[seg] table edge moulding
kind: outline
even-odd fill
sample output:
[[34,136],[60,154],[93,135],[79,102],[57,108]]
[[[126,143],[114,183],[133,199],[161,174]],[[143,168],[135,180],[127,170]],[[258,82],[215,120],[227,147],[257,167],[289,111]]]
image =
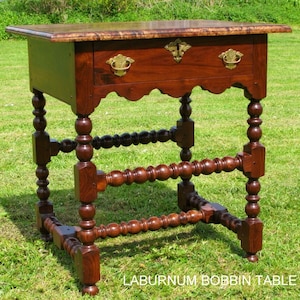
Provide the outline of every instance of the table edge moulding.
[[[260,183],[259,178],[264,175],[265,161],[265,147],[260,143],[262,106],[260,102],[266,95],[267,51],[267,34],[272,33],[282,33],[291,32],[291,28],[285,25],[256,23],[243,23],[208,20],[177,20],[173,21],[128,22],[84,24],[63,24],[8,26],[6,32],[26,36],[28,44],[30,88],[33,93],[32,103],[34,108],[33,158],[36,165],[38,203],[36,205],[37,226],[44,241],[53,241],[60,248],[65,250],[73,258],[82,286],[83,294],[95,295],[100,291],[96,285],[100,278],[100,251],[95,242],[98,238],[113,237],[199,222],[221,224],[236,234],[249,262],[258,262],[258,253],[262,248],[262,238],[263,222],[257,217],[260,211],[259,200]],[[191,160],[194,143],[194,121],[190,118],[192,113],[190,93],[196,85],[217,95],[232,86],[243,89],[245,97],[249,100],[247,111],[249,116],[247,135],[249,141],[237,155],[213,159]],[[113,92],[131,101],[135,101],[150,93],[154,89],[159,89],[161,93],[180,98],[180,118],[172,128],[166,129],[91,137],[92,125],[90,116],[108,93]],[[96,207],[94,203],[99,192],[104,192],[108,186],[115,186],[171,179],[181,178],[177,191],[179,212],[158,217],[97,226],[95,221]],[[155,166],[139,167],[132,170],[106,172],[97,169],[92,160],[94,150],[151,143],[156,142],[174,142],[180,147],[180,162]],[[61,223],[55,215],[53,205],[50,199],[48,163],[61,152],[66,153],[76,151],[78,160],[74,167],[75,195],[80,203],[79,210],[80,226],[67,226]],[[231,214],[220,204],[210,202],[198,194],[191,180],[193,176],[206,175],[234,170],[242,172],[246,178],[246,217],[241,219]],[[77,135],[74,139],[54,140],[46,131],[45,93],[70,106],[76,116],[75,125]]]

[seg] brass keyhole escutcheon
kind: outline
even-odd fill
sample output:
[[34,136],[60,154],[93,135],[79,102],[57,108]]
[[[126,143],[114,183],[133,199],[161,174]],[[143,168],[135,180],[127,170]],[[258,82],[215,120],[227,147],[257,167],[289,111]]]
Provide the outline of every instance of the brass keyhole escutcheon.
[[243,55],[241,52],[234,50],[230,48],[226,51],[221,53],[218,57],[223,60],[223,64],[224,63],[226,68],[231,69],[237,68],[236,67],[239,62],[240,62]]
[[109,64],[114,72],[115,75],[121,77],[125,75],[131,66],[131,65],[134,61],[132,58],[124,56],[125,55],[119,54],[118,55],[113,57],[106,61],[107,64]]
[[184,54],[187,50],[191,48],[191,45],[190,45],[185,42],[182,42],[179,38],[174,41],[175,42],[170,42],[169,44],[165,46],[165,50],[166,49],[172,53],[174,60],[178,63],[181,61]]

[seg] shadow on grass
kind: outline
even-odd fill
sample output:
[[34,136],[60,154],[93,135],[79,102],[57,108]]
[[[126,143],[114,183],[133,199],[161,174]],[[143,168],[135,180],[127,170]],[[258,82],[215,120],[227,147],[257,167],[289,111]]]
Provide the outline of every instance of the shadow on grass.
[[[128,221],[132,219],[136,219],[147,218],[151,216],[156,216],[167,215],[171,213],[180,211],[177,207],[177,200],[176,192],[160,182],[142,184],[140,185],[124,186],[117,188],[110,188],[104,193],[100,194],[95,203],[97,207],[96,222],[97,226],[113,222]],[[105,245],[101,246],[101,239],[96,242],[100,248],[101,260],[112,258],[132,257],[142,252],[150,252],[153,247],[161,248],[170,243],[175,241],[178,246],[201,240],[205,241],[214,240],[218,240],[228,245],[232,253],[242,257],[243,253],[234,234],[230,239],[214,229],[214,225],[201,223],[192,226],[189,233],[185,232],[179,233],[178,232],[172,233],[172,228],[166,229],[167,233],[162,237],[155,237],[150,233],[139,233],[139,239],[133,239],[131,234],[125,242],[126,237],[121,237],[119,245]],[[6,211],[8,218],[13,222],[24,237],[29,241],[33,241],[39,238],[39,234],[36,229],[35,224],[35,214],[34,207],[37,199],[34,193],[30,195],[24,195],[3,199],[3,206]],[[73,190],[55,190],[51,192],[51,201],[53,202],[56,215],[61,223],[68,225],[76,225],[79,223],[78,210],[79,203],[75,200]],[[76,279],[77,277],[73,264],[68,254],[60,250],[52,243],[45,243],[45,248],[51,251],[57,258],[60,264],[66,268]]]

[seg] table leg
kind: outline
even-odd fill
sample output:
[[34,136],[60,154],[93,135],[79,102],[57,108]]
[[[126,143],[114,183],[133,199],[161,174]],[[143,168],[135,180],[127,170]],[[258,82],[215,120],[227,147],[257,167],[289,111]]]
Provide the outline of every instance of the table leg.
[[[180,157],[182,161],[190,161],[192,154],[190,149],[194,144],[194,122],[190,117],[192,110],[190,105],[191,101],[190,97],[190,93],[186,93],[180,100],[181,104],[180,111],[181,119],[177,122],[176,141],[178,146],[182,148],[180,153]],[[191,174],[186,176],[182,175],[181,177],[182,181],[178,185],[178,205],[181,210],[186,211],[193,209],[188,204],[189,195],[194,192],[194,184],[190,180],[192,176]]]
[[244,169],[245,176],[248,177],[248,181],[246,185],[246,190],[248,194],[246,197],[247,203],[245,209],[245,211],[248,217],[242,221],[242,225],[238,235],[241,240],[242,247],[246,252],[246,256],[249,261],[254,262],[258,260],[257,252],[262,249],[262,236],[263,224],[261,220],[257,217],[260,211],[260,208],[258,202],[260,198],[258,195],[260,188],[259,178],[264,175],[265,157],[265,149],[263,145],[259,143],[262,133],[260,126],[262,122],[260,118],[262,111],[262,107],[259,100],[256,100],[249,97],[251,102],[248,106],[248,112],[250,116],[248,120],[249,127],[247,133],[250,142],[244,146],[244,152],[250,155],[251,158],[246,170]]
[[48,134],[45,130],[47,123],[45,118],[46,110],[44,109],[46,102],[42,92],[34,90],[34,95],[32,99],[32,103],[34,108],[33,113],[35,117],[33,123],[35,131],[32,137],[33,143],[33,157],[34,161],[37,165],[36,172],[38,189],[37,190],[37,194],[39,201],[36,205],[37,226],[40,231],[42,239],[46,241],[50,241],[52,239],[50,234],[44,226],[44,220],[48,217],[54,216],[52,203],[49,200],[50,192],[48,186],[49,182],[47,178],[48,178],[49,172],[47,166],[51,159],[51,155],[50,138]]
[[78,271],[79,277],[83,285],[83,294],[87,294],[94,295],[98,293],[98,288],[95,283],[100,280],[100,253],[99,249],[94,243],[97,237],[95,227],[96,223],[94,218],[96,211],[95,205],[93,203],[97,197],[97,172],[96,167],[91,161],[93,154],[92,138],[90,135],[92,128],[92,123],[88,116],[81,116],[79,115],[75,124],[75,128],[78,135],[76,139],[77,143],[76,154],[79,161],[74,167],[75,181],[75,193],[76,197],[81,203],[79,210],[79,214],[81,218],[80,226],[82,230],[78,232],[78,237],[82,245],[78,250],[74,257],[76,266]]

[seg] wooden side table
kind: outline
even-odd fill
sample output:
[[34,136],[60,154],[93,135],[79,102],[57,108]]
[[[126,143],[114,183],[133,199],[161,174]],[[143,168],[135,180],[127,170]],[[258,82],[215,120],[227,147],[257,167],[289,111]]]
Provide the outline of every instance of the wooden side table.
[[[34,95],[32,100],[35,118],[33,122],[35,130],[33,137],[34,160],[37,165],[37,194],[39,201],[36,206],[37,224],[44,240],[54,240],[58,247],[67,251],[75,261],[84,292],[93,295],[98,293],[97,282],[100,278],[99,248],[94,243],[97,238],[112,237],[198,222],[219,223],[236,233],[249,261],[258,261],[257,253],[262,247],[262,235],[263,223],[258,217],[260,209],[258,202],[260,187],[259,178],[264,175],[265,148],[259,141],[262,134],[260,117],[262,110],[260,100],[266,96],[267,33],[290,32],[290,27],[283,25],[259,24],[192,20],[167,21],[65,25],[9,26],[6,31],[26,36],[28,40],[30,87]],[[247,134],[249,141],[236,156],[191,161],[191,148],[194,144],[194,123],[191,118],[190,94],[195,85],[216,94],[232,86],[241,87],[249,100],[248,111],[249,117]],[[108,93],[113,91],[129,100],[137,100],[156,88],[168,96],[180,97],[180,119],[173,128],[156,131],[100,137],[91,137],[92,124],[89,116]],[[96,209],[94,203],[98,192],[104,191],[107,186],[119,186],[123,184],[141,183],[179,177],[183,180],[178,185],[178,204],[182,212],[163,216],[96,227],[94,219]],[[94,149],[152,143],[156,141],[162,142],[173,141],[181,148],[180,156],[181,162],[122,171],[117,170],[107,173],[97,170],[95,164],[91,161]],[[52,204],[49,199],[47,163],[60,152],[71,152],[75,149],[78,161],[74,168],[76,197],[81,203],[79,210],[81,221],[78,227],[65,226],[55,217]],[[224,171],[228,172],[239,169],[246,176],[246,218],[242,220],[232,215],[222,205],[210,202],[198,195],[191,180],[192,176]],[[77,117],[75,124],[77,136],[74,140],[65,139],[60,142],[50,138],[46,131],[45,106],[44,92],[70,105]]]

